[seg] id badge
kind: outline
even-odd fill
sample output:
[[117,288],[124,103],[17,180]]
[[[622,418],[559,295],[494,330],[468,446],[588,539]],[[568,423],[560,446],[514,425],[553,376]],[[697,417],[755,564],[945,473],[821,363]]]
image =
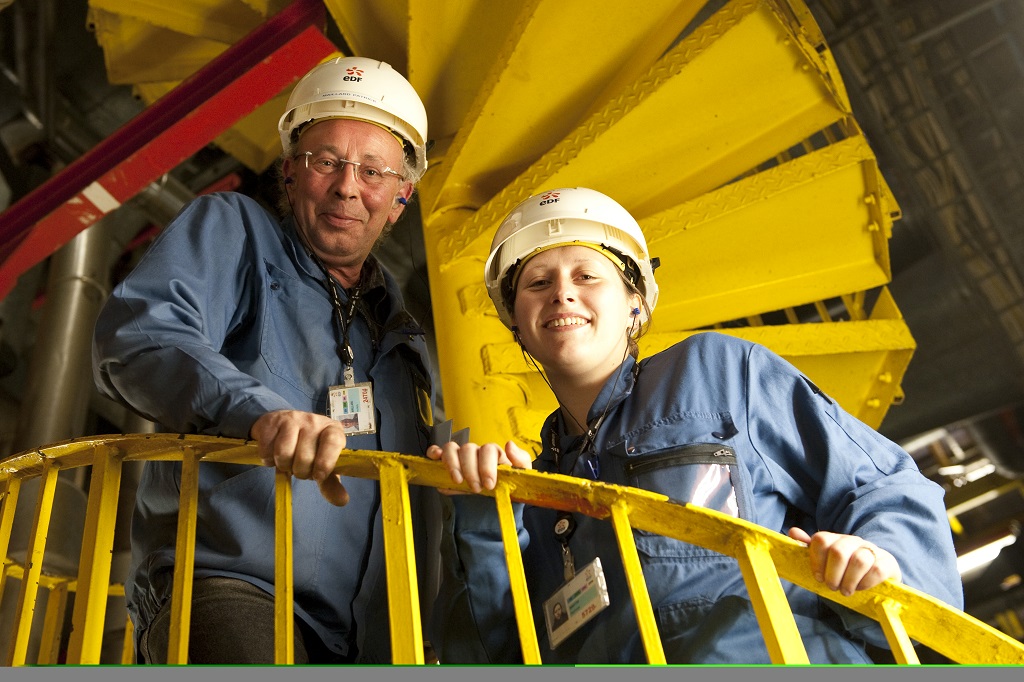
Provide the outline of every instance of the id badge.
[[580,571],[544,602],[544,612],[549,640],[552,650],[569,636],[607,607],[610,603],[605,577],[599,556]]
[[329,416],[342,424],[346,435],[372,434],[376,432],[375,413],[371,382],[365,382],[342,386],[332,386],[329,390]]

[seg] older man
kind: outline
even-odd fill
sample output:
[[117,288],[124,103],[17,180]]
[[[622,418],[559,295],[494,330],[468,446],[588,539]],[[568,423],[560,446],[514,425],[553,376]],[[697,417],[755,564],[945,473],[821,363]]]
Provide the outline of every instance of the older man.
[[[189,661],[195,663],[266,663],[273,662],[274,468],[294,475],[295,662],[390,662],[379,488],[375,482],[332,475],[342,447],[422,454],[429,440],[433,394],[422,329],[406,311],[397,284],[370,253],[374,245],[402,213],[425,166],[426,113],[412,85],[386,64],[365,58],[335,58],[314,68],[295,87],[279,125],[284,153],[281,163],[284,217],[281,221],[251,198],[231,192],[200,197],[184,208],[110,297],[97,323],[94,347],[95,380],[102,391],[171,431],[256,439],[265,467],[201,464]],[[140,483],[132,529],[132,564],[125,590],[142,660],[166,661],[181,464],[150,461]],[[413,490],[413,505],[431,506],[433,490]],[[421,548],[429,528],[419,527],[416,540]]]

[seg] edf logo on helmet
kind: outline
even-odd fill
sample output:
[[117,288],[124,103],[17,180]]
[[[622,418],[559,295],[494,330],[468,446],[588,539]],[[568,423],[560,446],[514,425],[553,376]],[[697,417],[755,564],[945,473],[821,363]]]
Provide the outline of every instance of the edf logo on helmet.
[[559,192],[548,192],[541,196],[542,200],[539,205],[545,205],[554,203],[558,202]]
[[363,70],[357,67],[349,67],[346,71],[347,75],[341,80],[346,81],[353,81],[357,82],[362,80]]

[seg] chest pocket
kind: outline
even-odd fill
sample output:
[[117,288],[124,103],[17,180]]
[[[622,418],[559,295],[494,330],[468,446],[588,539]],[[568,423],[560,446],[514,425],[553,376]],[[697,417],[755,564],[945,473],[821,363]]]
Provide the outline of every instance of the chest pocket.
[[[336,336],[333,324],[333,311],[325,294],[313,289],[271,263],[266,263],[266,290],[261,337],[260,354],[276,380],[298,391],[310,401],[323,399],[326,387],[338,382],[341,377],[336,351]],[[278,386],[271,384],[273,389],[280,391]]]
[[[683,418],[678,423],[656,427],[645,433],[634,434],[612,450],[614,459],[621,467],[623,481],[627,485],[662,494],[676,501],[715,510],[733,517],[750,520],[747,486],[741,474],[735,449],[726,442],[737,433],[728,414],[706,416]],[[715,552],[684,542],[635,529],[634,534],[639,552],[651,557],[722,557]]]
[[[663,494],[677,501],[715,510],[734,517],[740,517],[740,498],[735,450],[722,444],[706,443],[694,443],[627,458],[622,465],[627,485]],[[633,530],[638,550],[649,557],[721,557],[718,554],[701,547],[641,530]]]
[[732,448],[723,445],[710,443],[696,443],[627,459],[623,465],[624,474],[629,485],[664,494],[676,500],[719,511],[734,517],[739,517],[737,493],[733,481],[733,472],[736,466],[736,455]]

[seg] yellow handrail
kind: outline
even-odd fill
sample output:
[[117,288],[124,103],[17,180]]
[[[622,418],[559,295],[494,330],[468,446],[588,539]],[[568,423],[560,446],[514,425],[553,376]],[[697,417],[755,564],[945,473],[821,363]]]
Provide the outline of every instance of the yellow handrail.
[[[513,597],[525,661],[532,664],[540,661],[512,513],[512,500],[579,513],[613,522],[648,659],[652,662],[665,661],[646,589],[630,527],[667,536],[737,558],[773,663],[807,663],[807,657],[779,579],[784,579],[880,622],[898,663],[917,663],[914,640],[952,661],[965,664],[1024,664],[1024,644],[996,629],[913,588],[890,581],[847,598],[816,581],[811,574],[805,546],[778,533],[715,511],[675,502],[665,496],[648,491],[552,474],[502,468],[495,491],[482,493],[496,498],[508,557]],[[121,462],[144,460],[183,460],[181,515],[179,519],[179,556],[187,559],[176,564],[173,608],[181,625],[177,634],[172,627],[170,649],[175,661],[184,663],[187,644],[198,469],[203,462],[259,464],[255,443],[234,439],[166,434],[136,434],[75,439],[24,453],[0,462],[0,551],[7,556],[15,506],[22,481],[29,478],[55,479],[57,470],[94,465],[83,545],[93,544],[89,553],[83,550],[79,576],[47,576],[39,573],[50,511],[45,504],[50,486],[42,485],[30,550],[33,559],[28,571],[6,558],[0,581],[8,575],[22,577],[18,630],[9,645],[8,664],[22,665],[35,603],[35,589],[24,586],[31,582],[50,590],[54,615],[60,610],[61,590],[75,591],[109,572],[113,537],[109,487],[117,484]],[[343,475],[380,480],[387,553],[390,620],[395,663],[423,663],[422,639],[408,503],[409,484],[469,491],[465,484],[453,485],[443,465],[418,457],[383,452],[343,450],[335,472]],[[278,578],[286,584],[279,594],[276,661],[291,664],[290,479],[280,476],[277,501],[278,541]],[[74,623],[103,624],[107,600],[91,597],[75,600]],[[69,653],[68,663],[99,663],[99,637],[81,632],[79,650]],[[46,632],[40,656],[53,661],[53,627]],[[128,626],[123,661],[131,661]],[[110,586],[107,594],[123,594],[123,586]]]

